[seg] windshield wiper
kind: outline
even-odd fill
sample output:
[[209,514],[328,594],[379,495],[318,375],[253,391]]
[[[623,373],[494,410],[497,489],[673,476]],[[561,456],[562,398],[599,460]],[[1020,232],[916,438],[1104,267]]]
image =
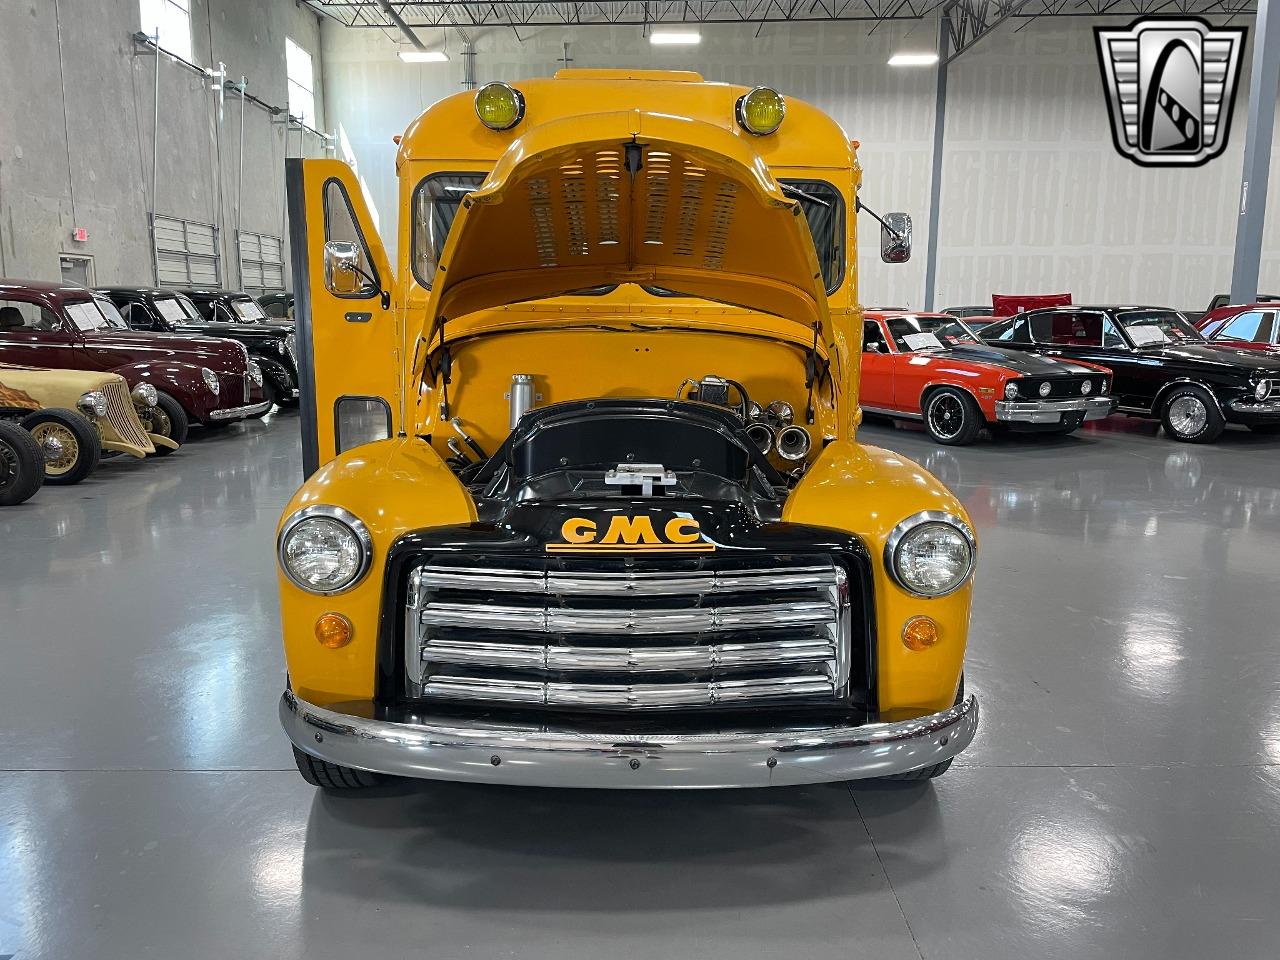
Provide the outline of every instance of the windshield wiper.
[[805,191],[787,182],[780,182],[780,187],[784,192],[826,207],[831,207],[831,203]]

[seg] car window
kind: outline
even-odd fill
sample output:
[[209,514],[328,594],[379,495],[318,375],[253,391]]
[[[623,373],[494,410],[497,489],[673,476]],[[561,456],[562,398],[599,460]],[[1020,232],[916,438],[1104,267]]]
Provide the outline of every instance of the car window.
[[268,319],[259,304],[251,299],[236,299],[231,301],[231,306],[238,319],[247,323],[256,323]]
[[479,172],[467,173],[437,174],[427,177],[415,189],[413,204],[413,270],[419,282],[429,288],[436,272],[439,257],[463,199],[482,184],[488,174]]
[[864,320],[864,330],[863,351],[867,353],[869,345],[876,344],[879,348],[879,352],[884,352],[885,348],[885,341],[879,325],[876,321],[868,320]]
[[1230,338],[1247,341],[1261,340],[1265,342],[1266,337],[1260,338],[1258,334],[1263,324],[1264,316],[1263,311],[1248,311],[1231,318],[1223,324],[1215,335],[1213,339]]
[[842,238],[844,233],[844,204],[842,196],[834,186],[826,182],[813,180],[781,179],[779,183],[785,194],[798,202],[805,216],[816,251],[826,292],[830,295],[838,289],[844,277],[844,262]]
[[112,321],[99,310],[93,301],[83,301],[67,304],[64,308],[65,313],[79,331],[88,332],[106,329],[112,326]]
[[1177,311],[1153,308],[1149,309],[1123,311],[1116,314],[1116,318],[1131,340],[1139,346],[1167,343],[1194,343],[1203,341],[1202,336]]
[[38,305],[24,301],[10,300],[0,300],[0,331],[8,329],[19,329],[51,331],[60,327],[57,316],[50,311]]
[[[985,326],[982,331],[983,339],[990,341],[1013,342],[1026,342],[1024,318],[1018,317],[1012,317],[992,322]],[[1023,329],[1019,332],[1015,332],[1019,328]]]
[[176,298],[167,298],[163,299],[156,299],[154,303],[157,310],[169,323],[180,324],[186,322],[187,318],[181,305]]
[[960,320],[950,317],[908,316],[888,319],[889,330],[900,350],[911,351],[978,343],[978,339]]
[[116,305],[106,297],[99,296],[94,298],[93,304],[106,320],[106,327],[117,329],[127,329],[128,326]]

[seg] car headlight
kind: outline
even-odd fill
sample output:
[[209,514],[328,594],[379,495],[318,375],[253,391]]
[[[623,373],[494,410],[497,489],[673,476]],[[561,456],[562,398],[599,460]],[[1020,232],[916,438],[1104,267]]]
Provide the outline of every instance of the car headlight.
[[1109,381],[1104,377],[1100,380],[1099,389],[1099,394],[1104,395],[1108,393],[1109,387]]
[[1010,381],[1005,385],[1004,392],[1005,398],[1011,400],[1017,398],[1019,394],[1019,388],[1017,383]]
[[282,528],[278,541],[278,560],[283,571],[290,581],[305,591],[327,595],[340,593],[354,586],[368,572],[372,557],[372,540],[367,528],[355,515],[340,507],[314,504],[291,515]]
[[1087,395],[1091,393],[1093,388],[1093,384],[1091,380],[1086,379],[1081,384],[1080,391],[1082,395]]
[[248,373],[250,381],[256,386],[262,386],[263,382],[263,373],[261,368],[256,362],[250,361],[247,366]]
[[1038,389],[1038,392],[1041,397],[1047,397],[1051,394],[1052,387],[1051,383],[1047,381],[1041,383]]
[[1256,385],[1254,389],[1254,395],[1256,400],[1263,401],[1267,399],[1271,392],[1271,380],[1261,380]]
[[292,360],[296,355],[296,335],[290,332],[285,338],[280,348],[282,353]]
[[894,528],[886,542],[885,553],[886,567],[897,584],[910,594],[925,598],[943,597],[960,588],[972,574],[976,557],[976,542],[968,525],[958,517],[939,511],[923,511],[905,519]]
[[131,396],[136,406],[148,408],[157,406],[158,400],[158,393],[155,387],[149,383],[140,383],[135,386],[131,392]]
[[105,397],[100,391],[92,391],[84,394],[79,398],[76,405],[79,411],[91,417],[104,417],[107,412],[107,402]]
[[220,394],[220,384],[217,375],[211,370],[207,368],[202,368],[201,373],[205,384],[216,397]]

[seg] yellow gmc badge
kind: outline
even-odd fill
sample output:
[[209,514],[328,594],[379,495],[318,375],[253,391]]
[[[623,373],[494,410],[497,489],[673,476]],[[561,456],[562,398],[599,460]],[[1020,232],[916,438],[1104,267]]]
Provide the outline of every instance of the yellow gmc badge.
[[686,516],[676,516],[664,522],[660,519],[656,525],[651,515],[626,516],[613,515],[607,525],[585,517],[571,517],[565,520],[561,527],[562,542],[547,543],[546,552],[639,551],[687,552],[714,552],[716,545],[705,538],[697,520]]

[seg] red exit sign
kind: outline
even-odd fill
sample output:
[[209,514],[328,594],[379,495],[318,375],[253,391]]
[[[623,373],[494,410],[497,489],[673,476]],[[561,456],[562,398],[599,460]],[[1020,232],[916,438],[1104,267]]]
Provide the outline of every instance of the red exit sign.
[[72,239],[77,242],[87,242],[88,238],[88,232],[86,228],[82,227],[74,227],[72,234]]

